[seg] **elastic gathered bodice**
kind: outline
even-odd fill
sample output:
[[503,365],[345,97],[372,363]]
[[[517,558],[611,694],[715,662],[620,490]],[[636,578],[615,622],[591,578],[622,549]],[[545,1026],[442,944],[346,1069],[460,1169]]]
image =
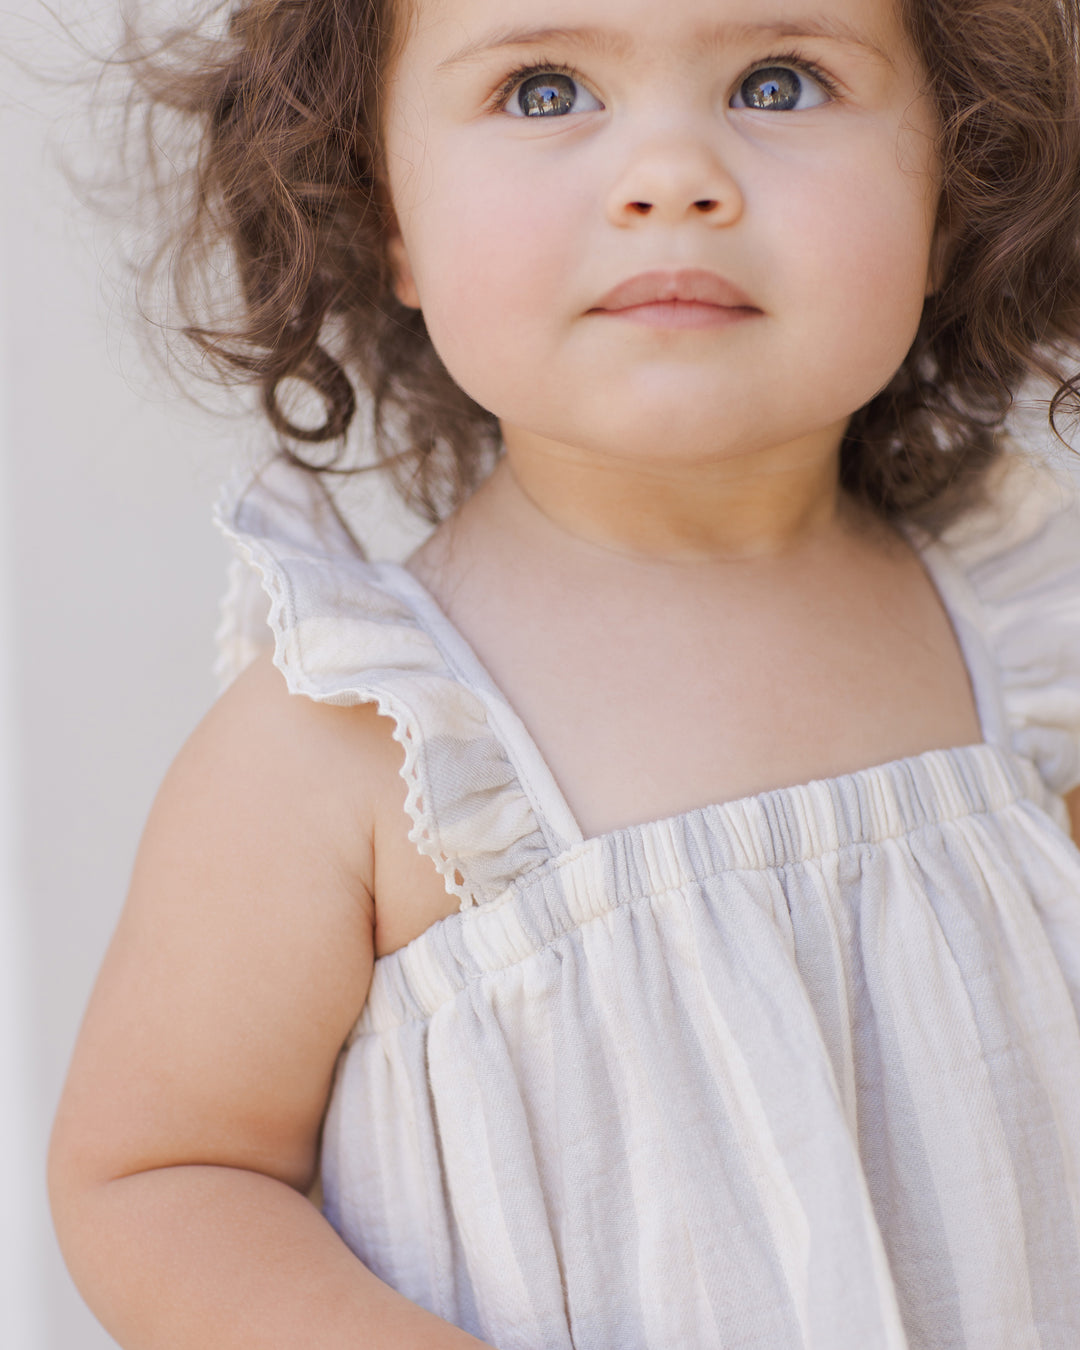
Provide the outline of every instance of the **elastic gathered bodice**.
[[929,753],[829,780],[770,792],[612,831],[549,856],[512,883],[495,904],[470,909],[440,921],[405,948],[378,960],[369,997],[353,1036],[386,1031],[404,1021],[427,1018],[474,981],[542,951],[574,929],[624,906],[647,901],[731,874],[768,872],[806,864],[823,865],[830,857],[904,838],[973,815],[986,815],[1046,796],[1028,766],[986,744]]
[[665,1350],[736,1346],[748,1350],[1067,1350],[1080,1340],[1080,855],[1065,834],[1061,794],[1080,782],[1080,533],[1070,492],[1045,472],[1012,465],[990,506],[937,544],[913,538],[950,614],[972,678],[985,740],[584,838],[529,732],[433,599],[401,565],[366,560],[316,482],[278,462],[223,506],[218,517],[254,573],[237,570],[221,638],[225,678],[249,661],[260,639],[251,575],[268,594],[276,661],[294,693],[333,703],[376,702],[404,749],[410,838],[435,864],[462,908],[376,964],[367,1004],[342,1054],[322,1142],[326,1215],[363,1262],[407,1296],[505,1350]]

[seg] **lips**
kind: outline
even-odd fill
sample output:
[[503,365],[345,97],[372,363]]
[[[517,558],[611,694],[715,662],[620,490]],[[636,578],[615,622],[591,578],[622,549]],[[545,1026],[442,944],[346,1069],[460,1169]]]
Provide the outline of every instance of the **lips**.
[[714,273],[703,270],[655,270],[638,275],[614,287],[594,307],[592,311],[617,312],[651,306],[677,307],[681,305],[710,307],[747,313],[760,313],[748,295],[732,283]]

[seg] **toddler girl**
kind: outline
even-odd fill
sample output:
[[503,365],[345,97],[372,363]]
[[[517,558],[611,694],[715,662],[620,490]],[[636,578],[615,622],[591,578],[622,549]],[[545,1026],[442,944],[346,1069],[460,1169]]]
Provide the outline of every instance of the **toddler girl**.
[[[284,452],[226,499],[219,517],[240,558],[222,650],[229,687],[178,757],[151,812],[126,908],[89,1008],[56,1127],[51,1167],[56,1221],[75,1279],[122,1347],[576,1350],[1074,1350],[1080,1339],[1080,857],[1067,831],[1080,775],[1080,512],[1067,482],[1006,447],[1002,421],[1027,375],[1053,380],[1055,414],[1076,405],[1067,352],[1080,338],[1080,104],[1074,0],[249,0],[213,35],[184,34],[135,62],[145,91],[199,129],[195,189],[176,274],[227,291],[214,249],[230,246],[238,311],[188,326],[206,356],[259,388]],[[369,389],[380,456],[435,529],[404,563],[368,560],[303,444],[343,444],[358,388]],[[312,429],[288,401],[299,380],[323,399],[325,423]]]

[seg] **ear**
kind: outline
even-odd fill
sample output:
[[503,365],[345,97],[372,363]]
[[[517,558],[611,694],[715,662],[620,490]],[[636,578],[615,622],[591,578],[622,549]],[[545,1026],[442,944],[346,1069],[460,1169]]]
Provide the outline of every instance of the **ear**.
[[406,248],[400,233],[395,230],[388,240],[387,248],[395,295],[401,304],[409,308],[421,309],[421,303]]

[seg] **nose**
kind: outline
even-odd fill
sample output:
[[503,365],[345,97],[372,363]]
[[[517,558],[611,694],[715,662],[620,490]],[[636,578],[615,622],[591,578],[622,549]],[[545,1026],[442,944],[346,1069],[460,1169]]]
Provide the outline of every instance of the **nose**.
[[607,210],[609,221],[621,227],[632,226],[646,217],[669,224],[695,219],[717,226],[734,224],[742,214],[744,206],[742,193],[734,177],[721,161],[714,148],[700,138],[689,135],[669,136],[653,139],[637,147],[610,191]]

